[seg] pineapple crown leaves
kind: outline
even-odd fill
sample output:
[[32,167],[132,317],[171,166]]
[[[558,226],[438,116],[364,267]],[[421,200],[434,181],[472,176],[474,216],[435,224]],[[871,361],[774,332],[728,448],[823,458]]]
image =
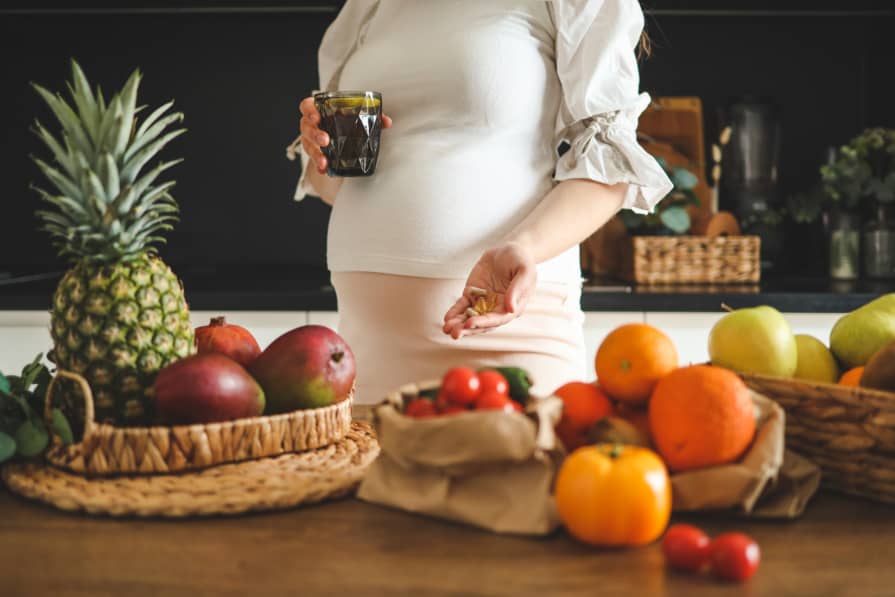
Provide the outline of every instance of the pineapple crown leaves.
[[99,86],[94,93],[78,62],[71,60],[72,80],[67,85],[71,102],[37,84],[31,84],[49,107],[61,127],[61,133],[57,138],[38,121],[34,122],[33,131],[51,151],[52,162],[33,156],[33,161],[52,185],[54,193],[32,184],[33,189],[50,208],[36,211],[62,256],[95,262],[126,261],[145,251],[154,252],[153,244],[166,242],[161,233],[171,229],[178,218],[178,205],[170,193],[175,182],[156,182],[161,173],[183,160],[161,162],[143,174],[143,169],[171,141],[186,131],[182,128],[169,128],[184,119],[181,112],[168,113],[174,102],[167,102],[154,110],[139,123],[136,116],[145,108],[137,105],[137,94],[142,75],[138,69],[133,72],[119,92],[106,102]]

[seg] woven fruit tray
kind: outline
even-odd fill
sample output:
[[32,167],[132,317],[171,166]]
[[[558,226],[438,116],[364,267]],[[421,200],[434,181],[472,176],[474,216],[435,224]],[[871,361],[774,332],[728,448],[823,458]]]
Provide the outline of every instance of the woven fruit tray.
[[810,382],[755,374],[741,374],[746,383],[754,390],[772,398],[784,408],[787,417],[785,431],[787,447],[815,462],[822,470],[822,483],[825,487],[887,503],[895,503],[895,393],[834,384]]
[[93,395],[87,381],[77,374],[59,369],[47,389],[46,416],[49,421],[54,388],[60,379],[68,379],[77,384],[83,397],[85,414],[83,437],[77,442],[66,446],[55,434],[45,455],[50,464],[72,472],[93,475],[110,475],[127,473],[162,474],[201,469],[216,465],[239,462],[317,449],[340,441],[351,429],[351,398],[329,406],[315,409],[299,410],[281,414],[238,419],[224,422],[175,426],[119,427],[94,421]]
[[10,463],[2,468],[2,479],[12,492],[67,511],[114,516],[175,518],[189,516],[225,515],[290,508],[343,497],[353,492],[378,454],[379,448],[369,423],[355,422],[341,440],[315,450],[210,467],[202,470],[176,474],[154,475],[127,475],[92,477],[66,471],[42,462]]

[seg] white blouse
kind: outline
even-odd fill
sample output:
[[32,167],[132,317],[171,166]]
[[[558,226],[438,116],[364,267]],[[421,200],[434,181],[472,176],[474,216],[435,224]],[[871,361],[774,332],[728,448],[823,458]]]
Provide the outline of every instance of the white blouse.
[[[636,141],[637,119],[651,99],[640,92],[635,50],[644,23],[638,0],[348,0],[323,37],[318,56],[321,89],[368,89],[382,92],[384,112],[393,118],[393,127],[383,131],[376,174],[366,178],[345,178],[331,214],[327,240],[327,258],[330,271],[370,271],[402,275],[465,279],[479,255],[517,225],[559,181],[581,177],[608,184],[630,183],[624,207],[648,212],[673,186],[659,165]],[[540,280],[570,282],[581,278],[578,246],[538,266]],[[295,196],[298,201],[314,191],[302,175]],[[559,158],[557,149],[563,140],[572,147]],[[301,151],[303,172],[310,158]]]

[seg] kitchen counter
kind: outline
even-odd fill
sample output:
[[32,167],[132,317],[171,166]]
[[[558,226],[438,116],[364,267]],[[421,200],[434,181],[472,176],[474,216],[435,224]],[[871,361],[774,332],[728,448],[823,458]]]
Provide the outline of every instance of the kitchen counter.
[[[767,304],[785,312],[822,313],[842,313],[855,309],[883,293],[895,292],[895,281],[872,281],[840,282],[821,277],[767,276],[760,284],[730,285],[687,285],[641,286],[608,279],[594,279],[585,282],[581,306],[586,311],[638,311],[717,312],[723,303],[735,308]],[[241,310],[262,311],[336,311],[336,299],[327,271],[312,267],[283,266],[279,267],[229,268],[216,271],[212,268],[173,268],[182,278],[191,309],[217,311]],[[43,310],[48,309],[50,298],[62,272],[47,272],[38,274],[28,273],[0,277],[0,310]]]
[[709,577],[695,577],[666,570],[658,543],[639,549],[599,550],[575,542],[562,532],[538,539],[503,536],[347,499],[290,511],[225,518],[181,520],[119,520],[64,513],[20,498],[0,489],[0,593],[6,596],[141,595],[391,595],[700,595],[892,595],[895,582],[891,543],[895,533],[895,507],[820,492],[800,519],[786,522],[736,519],[717,515],[676,516],[674,520],[698,523],[711,534],[734,529],[750,533],[762,547],[762,562],[757,574],[745,585],[726,585]]

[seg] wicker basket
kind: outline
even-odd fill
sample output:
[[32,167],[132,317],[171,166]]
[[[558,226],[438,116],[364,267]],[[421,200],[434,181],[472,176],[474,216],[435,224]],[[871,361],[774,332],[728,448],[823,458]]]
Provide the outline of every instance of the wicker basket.
[[759,282],[760,276],[760,236],[739,236],[633,236],[633,280],[639,284],[733,283]]
[[882,502],[895,503],[895,393],[832,384],[807,382],[753,374],[741,374],[746,383],[753,389],[777,401],[785,409],[787,418],[785,430],[787,447],[814,461],[823,471],[822,485],[846,493],[870,498]]
[[84,400],[85,415],[83,436],[79,442],[66,446],[55,434],[45,455],[48,463],[81,474],[102,475],[127,473],[160,474],[200,469],[226,463],[232,463],[315,449],[340,441],[351,428],[351,398],[326,407],[213,423],[176,426],[121,427],[95,422],[92,392],[86,380],[81,375],[58,369],[47,390],[45,417],[50,420],[53,388],[60,378],[70,379],[78,384]]

